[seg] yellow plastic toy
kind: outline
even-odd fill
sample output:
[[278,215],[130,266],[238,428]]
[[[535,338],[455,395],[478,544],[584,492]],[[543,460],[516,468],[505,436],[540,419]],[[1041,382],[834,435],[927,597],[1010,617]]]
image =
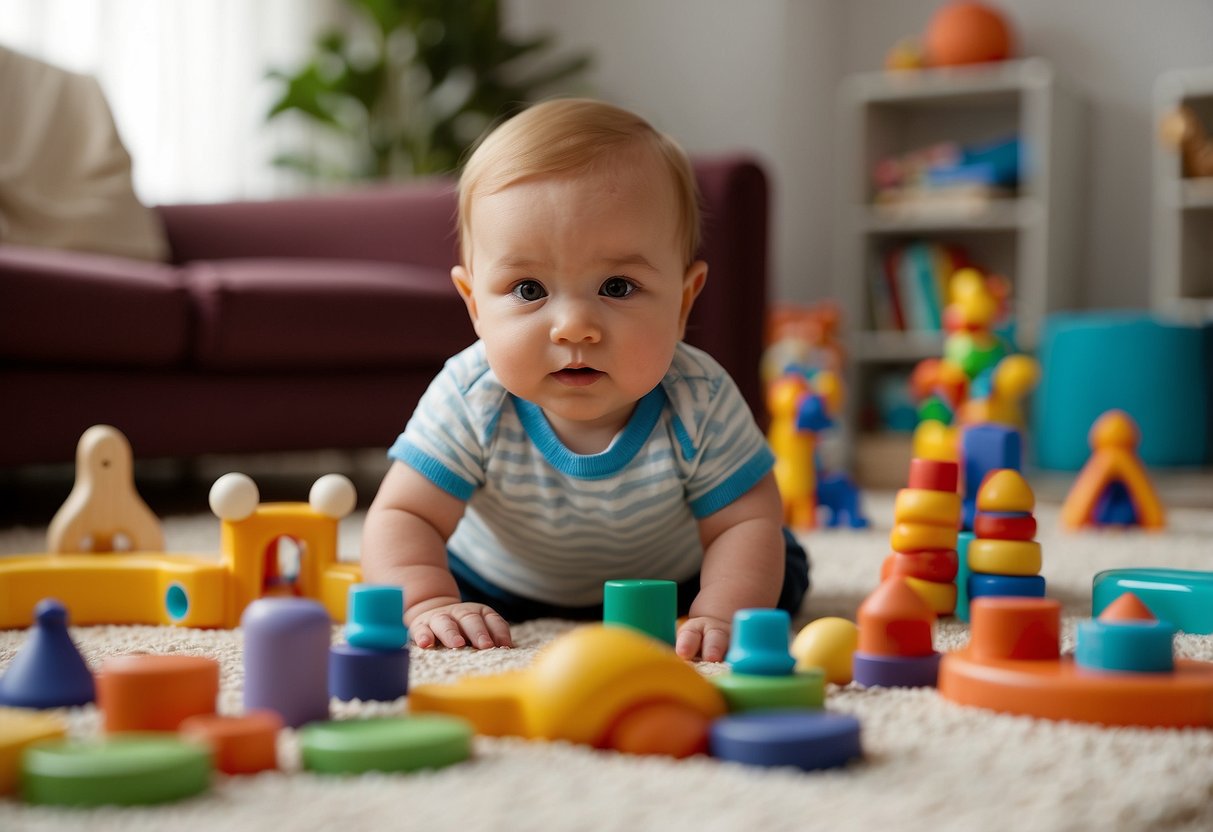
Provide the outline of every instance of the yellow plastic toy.
[[26,746],[41,740],[66,736],[66,723],[57,716],[24,709],[0,708],[0,796],[15,792],[19,781],[19,765],[21,756]]
[[1109,488],[1118,485],[1124,488],[1134,510],[1137,524],[1144,528],[1159,529],[1165,525],[1164,509],[1136,451],[1140,441],[1139,431],[1134,421],[1122,410],[1109,410],[1096,420],[1088,436],[1093,453],[1080,472],[1062,507],[1060,518],[1063,527],[1073,530],[1098,524],[1096,513],[1099,502]]
[[[647,721],[646,712],[656,708],[667,720],[671,708],[705,729],[708,723],[726,713],[725,701],[717,688],[662,643],[630,629],[593,624],[577,628],[550,643],[528,668],[496,675],[464,678],[454,683],[421,685],[411,688],[408,704],[412,713],[434,712],[461,716],[471,721],[478,733],[496,736],[520,736],[538,739],[563,740],[600,747],[615,747],[611,737],[628,734],[626,723]],[[661,748],[648,748],[651,753],[661,752]]]
[[[209,502],[221,522],[221,552],[218,560],[202,555],[165,553],[159,550],[19,555],[0,559],[0,628],[27,627],[33,618],[35,605],[43,598],[56,597],[69,609],[74,624],[145,624],[213,628],[235,628],[246,605],[263,595],[286,592],[322,601],[335,621],[344,621],[348,587],[361,580],[360,565],[337,561],[338,520],[353,510],[356,500],[354,485],[337,473],[321,477],[312,487],[309,503],[260,504],[256,485],[244,474],[228,474],[213,485]],[[56,518],[66,518],[55,527],[64,542],[89,538],[94,543],[112,538],[116,530],[134,542],[146,540],[146,528],[135,529],[125,518],[139,514],[131,508],[132,487],[122,502],[107,498],[95,503],[71,496]],[[81,440],[81,460],[96,461],[92,449],[117,447],[108,432],[100,442],[91,428]],[[284,574],[279,563],[279,541],[292,540],[299,550],[298,569]],[[78,473],[76,493],[100,495],[95,482],[81,487],[81,477],[91,477],[92,470]],[[105,507],[120,505],[116,514],[107,514]],[[126,469],[129,474],[129,444]]]
[[838,617],[823,617],[810,622],[797,635],[790,646],[790,652],[796,659],[795,671],[804,672],[812,668],[821,668],[824,672],[826,681],[839,685],[847,685],[852,679],[853,656],[858,644],[858,627],[854,622]]

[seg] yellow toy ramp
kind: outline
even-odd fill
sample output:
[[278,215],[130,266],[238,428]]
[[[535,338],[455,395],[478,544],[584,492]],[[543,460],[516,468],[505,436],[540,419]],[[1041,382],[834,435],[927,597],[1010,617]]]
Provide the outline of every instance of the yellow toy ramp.
[[425,685],[412,688],[409,699],[411,712],[440,712],[469,718],[480,733],[566,740],[597,746],[620,715],[639,705],[657,702],[673,703],[710,719],[724,715],[726,708],[721,692],[667,646],[626,627],[586,625],[559,637],[539,654],[530,668],[499,675],[467,678],[448,685]]
[[225,612],[230,575],[219,562],[190,555],[143,552],[126,554],[34,554],[0,558],[0,628],[24,628],[32,624],[36,603],[51,596],[66,605],[71,625],[120,624],[173,625],[206,628],[227,627]]

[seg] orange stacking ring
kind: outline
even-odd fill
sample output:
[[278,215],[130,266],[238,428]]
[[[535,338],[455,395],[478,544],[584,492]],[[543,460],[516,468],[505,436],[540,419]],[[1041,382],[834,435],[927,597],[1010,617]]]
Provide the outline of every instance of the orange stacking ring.
[[277,736],[283,725],[283,720],[276,712],[265,710],[252,710],[241,716],[224,716],[213,714],[199,714],[186,719],[180,724],[179,733],[200,740],[212,748],[215,768],[229,775],[246,774],[277,769]]
[[897,522],[890,533],[890,547],[899,553],[933,550],[957,549],[958,522],[950,527],[912,523]]
[[132,654],[107,659],[102,665],[96,679],[97,705],[104,715],[105,730],[109,732],[149,730],[154,731],[175,731],[188,716],[214,713],[219,689],[219,667],[217,661],[204,657],[175,655]]
[[894,508],[894,519],[900,523],[920,523],[957,529],[962,513],[961,499],[959,493],[919,489],[903,488],[896,493]]
[[970,606],[971,626],[970,655],[975,661],[996,660],[1055,660],[1059,657],[1061,605],[1058,600],[1046,598],[988,597],[974,599]]
[[900,576],[935,582],[950,582],[955,579],[959,568],[959,559],[956,551],[951,549],[910,552],[894,552],[884,561],[887,565],[882,571],[882,580],[892,575]]
[[1007,540],[1031,540],[1035,537],[1037,530],[1037,521],[1031,514],[1016,516],[1000,515],[978,512],[975,517],[973,530],[977,538],[987,538]]
[[1041,545],[1034,541],[984,539],[978,538],[971,542],[968,549],[968,564],[971,571],[989,574],[1017,576],[1035,575],[1039,573],[1042,565]]

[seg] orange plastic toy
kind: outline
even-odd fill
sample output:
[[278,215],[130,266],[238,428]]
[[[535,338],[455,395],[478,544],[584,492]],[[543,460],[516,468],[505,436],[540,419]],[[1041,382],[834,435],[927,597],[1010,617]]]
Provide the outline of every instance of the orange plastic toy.
[[933,624],[935,616],[927,603],[909,584],[907,579],[895,576],[884,581],[861,605],[858,611],[858,644],[853,656],[853,680],[865,686],[908,687],[933,686],[936,682],[940,655],[933,649]]
[[125,731],[176,731],[186,718],[200,714],[214,714],[219,688],[219,665],[214,659],[197,656],[173,655],[131,654],[107,659],[101,666],[96,682],[98,707],[103,712],[105,730],[111,733]]
[[[1052,598],[976,598],[972,604],[971,640],[967,648],[944,655],[939,672],[939,691],[946,699],[959,704],[986,708],[1013,714],[1121,726],[1168,727],[1213,727],[1213,664],[1191,660],[1175,659],[1173,673],[1146,673],[1094,671],[1078,667],[1071,656],[1059,656],[1060,603]],[[1135,614],[1123,609],[1105,621]]]
[[1073,530],[1098,524],[1096,513],[1099,502],[1109,487],[1119,484],[1125,489],[1132,504],[1138,525],[1145,528],[1161,529],[1165,524],[1165,514],[1156,492],[1136,451],[1140,441],[1140,433],[1133,419],[1121,410],[1109,410],[1096,420],[1088,436],[1093,453],[1080,472],[1062,507],[1060,517],[1063,527]]
[[912,590],[919,594],[936,615],[950,615],[955,611],[957,590],[954,580],[958,570],[957,542],[962,510],[961,498],[957,491],[958,465],[953,462],[916,458],[911,461],[907,488],[897,491],[894,507],[894,527],[890,536],[891,553],[882,565],[881,580],[894,575],[901,576]]
[[266,710],[253,710],[241,716],[223,716],[215,714],[198,714],[181,721],[179,734],[202,741],[212,749],[216,769],[230,775],[247,774],[277,769],[277,736],[283,725],[283,720],[277,713]]

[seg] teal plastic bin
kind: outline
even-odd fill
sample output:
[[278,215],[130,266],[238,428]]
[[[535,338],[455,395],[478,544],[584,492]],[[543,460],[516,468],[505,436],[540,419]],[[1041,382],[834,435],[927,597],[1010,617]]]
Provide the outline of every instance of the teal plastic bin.
[[1032,430],[1037,464],[1039,468],[1077,471],[1089,458],[1088,432],[1096,419],[1109,409],[1122,409],[1134,418],[1141,432],[1140,457],[1148,467],[1200,466],[1210,462],[1213,379],[1213,328],[1166,323],[1141,312],[1084,312],[1052,315],[1047,319],[1041,343],[1042,380],[1032,403]]

